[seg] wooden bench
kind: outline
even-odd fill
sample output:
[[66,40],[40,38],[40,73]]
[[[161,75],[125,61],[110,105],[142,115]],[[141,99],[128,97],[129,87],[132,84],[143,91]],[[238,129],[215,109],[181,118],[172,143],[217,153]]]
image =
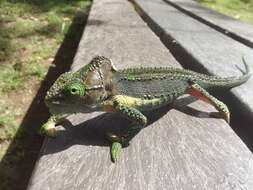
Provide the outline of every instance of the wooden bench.
[[[249,47],[237,40],[233,40],[228,36],[220,32],[206,24],[195,19],[195,16],[191,17],[180,10],[194,11],[189,15],[196,14],[203,19],[210,19],[225,30],[233,30],[239,35],[241,32],[243,37],[247,36],[248,43],[253,39],[252,31],[247,29],[253,29],[253,25],[242,23],[233,19],[229,19],[225,16],[222,18],[218,12],[215,18],[214,11],[208,11],[209,9],[198,6],[190,0],[176,0],[172,1],[154,0],[134,0],[142,16],[163,42],[170,50],[179,62],[186,68],[194,70],[199,72],[222,76],[236,76],[241,75],[241,71],[238,68],[244,69],[242,58],[244,55],[252,71],[253,69],[253,50]],[[248,135],[253,133],[252,125],[253,121],[253,76],[247,83],[231,90],[231,92],[219,94],[222,101],[229,105],[232,114],[232,124],[237,132],[245,141],[249,147],[253,150],[253,137]],[[221,21],[220,22],[217,18],[221,20],[227,19],[230,24],[230,28]],[[237,26],[242,28],[236,30],[236,23],[241,23]],[[207,13],[213,12],[207,16]],[[244,29],[246,32],[242,32]],[[238,124],[238,118],[240,119]]]
[[[58,127],[59,132],[56,139],[46,137],[32,177],[28,189],[33,190],[83,189],[87,190],[116,189],[219,189],[227,190],[236,189],[251,189],[253,185],[252,175],[253,171],[253,155],[241,140],[228,125],[222,120],[208,117],[208,112],[214,111],[213,107],[187,96],[179,99],[173,105],[148,113],[150,121],[147,127],[140,132],[132,141],[130,146],[122,151],[119,161],[115,164],[110,161],[109,147],[104,138],[104,133],[108,131],[116,131],[122,130],[130,123],[116,114],[105,114],[97,113],[72,115]],[[120,0],[93,0],[92,6],[87,25],[82,38],[71,70],[74,71],[86,64],[96,55],[103,55],[112,59],[117,68],[145,66],[167,66],[180,67],[179,63],[175,60],[170,51],[163,45],[159,39],[142,20],[128,1]],[[235,70],[231,74],[238,74]]]
[[166,0],[164,1],[170,4],[170,5],[175,7],[185,13],[208,25],[212,26],[212,28],[213,28],[224,33],[229,36],[237,40],[250,47],[253,47],[253,25],[245,23],[233,18],[219,13],[211,9],[201,6],[200,4],[193,0]]

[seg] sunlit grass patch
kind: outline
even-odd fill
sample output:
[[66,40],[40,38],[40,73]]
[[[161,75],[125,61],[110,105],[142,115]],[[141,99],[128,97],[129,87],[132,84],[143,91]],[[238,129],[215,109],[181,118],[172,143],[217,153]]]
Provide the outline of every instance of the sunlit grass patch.
[[1,34],[0,36],[0,62],[6,60],[6,59],[12,52],[14,48],[13,47],[8,39],[1,38]]
[[[35,77],[39,80],[43,80],[46,74],[46,72],[49,66],[49,64],[44,64],[43,66],[43,58],[43,54],[40,56],[36,56],[32,59],[27,62],[18,61],[14,63],[0,66],[0,71],[1,69],[0,76],[0,91],[5,92],[10,92],[14,90],[18,91],[22,90],[26,90],[28,87],[29,81],[34,80],[34,76]],[[47,54],[45,54],[45,58],[46,57],[50,56]]]
[[44,15],[42,19],[46,24],[39,29],[38,30],[40,33],[45,35],[52,36],[56,34],[56,33],[61,31],[61,27],[63,23],[63,18],[64,17],[60,16],[54,12],[50,11]]
[[61,2],[55,0],[42,2],[34,1],[19,1],[11,1],[1,0],[0,10],[4,13],[0,18],[0,62],[2,62],[0,67],[0,91],[5,92],[9,92],[15,90],[25,89],[31,78],[30,76],[37,77],[37,80],[43,80],[45,76],[50,63],[49,59],[52,60],[57,50],[58,46],[65,37],[68,32],[69,28],[74,17],[80,16],[84,17],[85,13],[82,8],[90,6],[90,1],[79,1],[71,2],[62,0]]
[[0,73],[0,86],[1,86],[0,90],[3,92],[8,92],[12,90],[21,89],[25,87],[25,81],[20,71],[16,71],[12,66],[12,65],[7,64],[9,65],[4,65],[0,67],[1,72]]
[[15,0],[11,1],[5,0],[0,0],[0,4],[1,12],[2,13],[0,18],[4,18],[9,17],[13,18],[16,17],[22,17],[26,15],[32,10],[32,6],[30,4],[26,3],[26,0],[19,0],[21,1]]
[[18,129],[18,126],[16,122],[15,124],[15,119],[21,114],[19,113],[14,113],[9,111],[7,106],[5,107],[1,107],[0,110],[0,141],[2,141],[10,139],[14,137]]
[[5,32],[1,34],[3,36],[1,37],[6,37],[11,39],[12,38],[21,38],[28,37],[32,35],[35,35],[36,31],[36,29],[40,27],[41,24],[38,21],[34,22],[23,20],[24,21],[19,21],[13,22],[6,27],[5,28]]
[[239,19],[247,23],[253,24],[253,0],[196,0],[199,2],[203,5],[210,8],[229,16]]

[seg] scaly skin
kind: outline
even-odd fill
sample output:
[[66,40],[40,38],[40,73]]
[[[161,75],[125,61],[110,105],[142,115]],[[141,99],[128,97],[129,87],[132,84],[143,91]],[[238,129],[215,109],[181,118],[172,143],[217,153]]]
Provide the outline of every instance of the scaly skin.
[[72,73],[68,72],[61,75],[47,93],[45,98],[45,102],[53,116],[41,127],[41,132],[54,137],[56,133],[55,125],[70,114],[82,112],[87,113],[96,111],[113,112],[117,112],[132,121],[130,128],[122,136],[110,133],[106,134],[107,138],[111,143],[111,154],[113,163],[119,158],[119,154],[122,148],[128,146],[131,139],[147,124],[147,118],[142,113],[142,111],[153,110],[168,104],[181,95],[186,93],[192,95],[205,102],[214,106],[219,111],[214,113],[210,113],[210,115],[224,118],[229,124],[230,116],[229,111],[226,105],[208,93],[206,90],[227,89],[237,86],[247,81],[250,77],[249,68],[245,62],[246,71],[241,77],[232,77],[224,78],[206,75],[187,70],[175,68],[133,68],[122,70],[116,70],[111,61],[103,56],[97,56],[87,65],[76,72]]

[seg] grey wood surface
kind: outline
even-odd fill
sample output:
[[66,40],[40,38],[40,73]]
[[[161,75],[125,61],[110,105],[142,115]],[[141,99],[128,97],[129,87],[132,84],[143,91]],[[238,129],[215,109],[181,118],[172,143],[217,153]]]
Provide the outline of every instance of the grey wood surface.
[[[182,62],[183,65],[188,68],[201,68],[211,74],[225,77],[230,76],[238,76],[242,74],[238,67],[244,70],[244,67],[242,61],[242,57],[245,56],[247,62],[253,71],[253,49],[252,49],[204,24],[180,11],[162,0],[133,0],[145,14],[148,22],[152,22],[153,29],[159,33],[161,39],[170,46],[170,48],[182,53],[178,58],[186,57]],[[238,87],[231,90],[233,98],[233,104],[241,110],[239,111],[248,118],[253,118],[253,78],[252,76],[248,82]]]
[[[61,189],[88,190],[131,190],[146,189],[150,190],[173,189],[200,189],[220,189],[224,190],[239,189],[246,189],[250,190],[253,186],[253,155],[228,125],[222,120],[208,117],[207,112],[214,111],[212,107],[186,96],[179,99],[173,104],[161,109],[148,113],[149,123],[132,141],[130,146],[122,151],[119,161],[115,164],[111,163],[108,144],[103,138],[106,131],[119,131],[126,128],[129,122],[115,114],[109,114],[97,113],[72,115],[58,126],[58,136],[54,139],[46,137],[28,188],[30,190],[57,190]],[[145,66],[171,66],[180,67],[166,47],[162,45],[158,38],[146,25],[136,13],[127,0],[93,0],[92,8],[89,16],[88,23],[78,49],[72,69],[73,71],[88,63],[93,56],[99,54],[110,57],[118,68]]]
[[197,17],[197,18],[214,26],[219,30],[220,30],[224,31],[227,35],[231,35],[251,47],[253,47],[253,26],[252,24],[248,24],[241,21],[225,15],[217,12],[213,10],[202,6],[198,3],[196,1],[190,0],[165,0],[165,1],[173,4],[182,9],[191,15],[193,15]]

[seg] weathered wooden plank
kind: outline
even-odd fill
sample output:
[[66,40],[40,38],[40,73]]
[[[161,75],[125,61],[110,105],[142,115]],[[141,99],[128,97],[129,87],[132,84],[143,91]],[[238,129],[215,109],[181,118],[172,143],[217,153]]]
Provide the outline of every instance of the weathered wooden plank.
[[[79,114],[71,116],[59,126],[59,135],[56,139],[46,138],[28,189],[32,190],[83,189],[87,190],[114,189],[197,189],[250,189],[253,185],[252,175],[253,171],[253,155],[223,120],[209,118],[205,112],[201,112],[194,110],[214,111],[211,107],[201,102],[185,97],[181,99],[174,105],[149,113],[151,123],[134,138],[130,146],[122,151],[119,162],[114,164],[110,161],[109,148],[103,137],[105,131],[114,131],[123,130],[129,122],[114,114],[106,114],[96,113],[83,115]],[[117,67],[122,68],[133,66],[179,66],[170,53],[162,44],[141,19],[127,1],[117,0],[93,0],[93,4],[86,29],[80,44],[72,69],[75,70],[85,64],[96,54],[102,54],[111,58]]]
[[[170,46],[171,49],[175,49],[175,51],[179,51],[178,59],[185,57],[181,62],[185,67],[198,69],[199,68],[208,72],[208,73],[220,76],[237,76],[242,74],[237,67],[244,69],[242,62],[242,56],[246,56],[249,65],[252,71],[253,69],[253,50],[250,48],[204,24],[186,15],[177,9],[161,0],[134,0],[134,1],[146,15],[147,18],[153,27],[159,34],[161,39]],[[233,104],[239,106],[242,114],[249,118],[253,118],[253,98],[252,94],[253,90],[253,76],[247,83],[231,90],[233,98]]]
[[228,16],[222,14],[213,10],[202,6],[198,3],[196,1],[190,0],[163,0],[175,6],[184,11],[188,14],[195,17],[196,18],[203,22],[207,23],[220,30],[224,32],[228,35],[246,44],[251,47],[253,47],[253,25],[242,22],[241,21]]

